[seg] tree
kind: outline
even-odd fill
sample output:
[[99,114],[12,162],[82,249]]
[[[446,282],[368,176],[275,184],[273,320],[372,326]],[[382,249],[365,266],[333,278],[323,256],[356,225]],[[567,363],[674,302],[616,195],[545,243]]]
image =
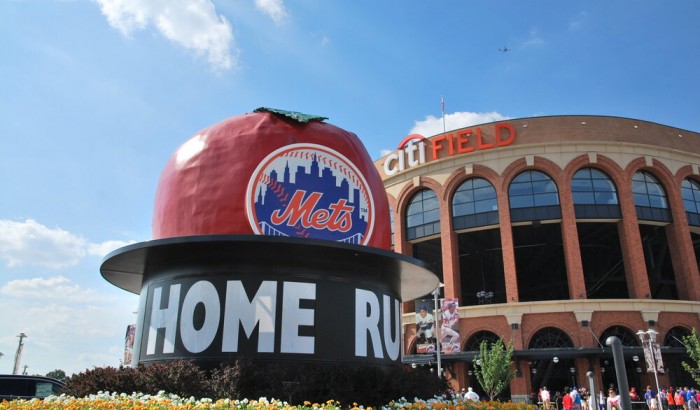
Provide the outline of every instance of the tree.
[[60,381],[64,381],[66,377],[65,371],[64,371],[60,369],[56,369],[56,370],[51,371],[46,374],[46,377],[52,378]]
[[682,341],[687,352],[695,365],[692,366],[684,361],[682,363],[683,368],[688,372],[696,383],[700,384],[700,368],[700,340],[694,327],[691,334],[682,338]]
[[513,351],[512,341],[506,348],[500,339],[490,345],[486,340],[482,341],[480,345],[480,351],[477,360],[477,364],[475,372],[478,382],[492,401],[510,382],[514,375],[510,369],[511,359]]

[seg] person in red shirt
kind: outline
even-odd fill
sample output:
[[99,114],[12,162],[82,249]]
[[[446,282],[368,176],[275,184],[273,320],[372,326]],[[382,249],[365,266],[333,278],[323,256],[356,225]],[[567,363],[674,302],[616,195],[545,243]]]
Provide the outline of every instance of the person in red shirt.
[[573,406],[573,399],[569,393],[569,389],[566,389],[564,395],[562,399],[562,405],[565,410],[571,410]]
[[633,401],[639,401],[640,399],[635,387],[631,387],[629,394],[630,396],[630,400]]

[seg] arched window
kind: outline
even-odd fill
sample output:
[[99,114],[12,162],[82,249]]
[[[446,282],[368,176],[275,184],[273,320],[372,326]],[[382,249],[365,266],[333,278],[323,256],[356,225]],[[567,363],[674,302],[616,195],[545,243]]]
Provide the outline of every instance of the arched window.
[[496,190],[490,182],[481,178],[472,178],[463,182],[456,191],[452,200],[453,222],[454,229],[457,230],[480,226],[493,225],[498,223],[498,211]]
[[406,214],[406,230],[407,240],[412,240],[440,233],[440,226],[439,219],[440,215],[438,199],[435,193],[431,190],[427,189],[423,189],[414,195],[408,206]]
[[700,226],[700,183],[687,177],[681,184],[681,192],[685,210],[688,218],[688,224],[696,226]]
[[488,331],[479,331],[472,336],[467,342],[464,349],[466,351],[479,351],[482,341],[486,341],[489,346],[501,339],[495,333]]
[[637,336],[628,329],[622,326],[613,326],[606,329],[600,336],[599,340],[603,347],[605,347],[607,338],[614,336],[618,337],[620,339],[622,346],[636,347],[640,346],[640,342]]
[[561,216],[557,188],[552,179],[541,171],[529,170],[518,175],[511,183],[509,189],[509,197],[511,212],[511,218],[513,222],[549,219],[559,219]]
[[577,218],[589,218],[593,219],[606,218],[620,218],[621,216],[616,188],[609,176],[603,172],[594,168],[583,168],[575,173],[573,177],[571,189]]
[[664,188],[661,184],[654,176],[647,172],[643,171],[637,171],[633,177],[632,182],[632,190],[638,219],[643,220],[648,220],[670,222],[671,217]]
[[692,335],[690,331],[683,327],[677,326],[670,329],[665,336],[663,346],[668,347],[684,348],[683,338]]
[[546,327],[536,332],[531,339],[529,345],[529,349],[539,349],[562,348],[570,348],[574,347],[572,340],[568,335],[561,330],[555,327]]

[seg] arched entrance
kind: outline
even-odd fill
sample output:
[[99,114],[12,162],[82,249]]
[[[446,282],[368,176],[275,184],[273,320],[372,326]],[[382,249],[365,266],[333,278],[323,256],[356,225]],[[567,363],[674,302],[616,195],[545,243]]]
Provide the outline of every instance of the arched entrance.
[[[576,378],[574,360],[570,358],[559,358],[554,352],[552,357],[534,360],[529,361],[529,367],[531,391],[536,395],[542,387],[546,386],[553,396],[558,392],[563,393],[565,387],[570,387],[578,384],[580,382]],[[529,350],[548,349],[556,352],[556,349],[569,349],[574,347],[573,343],[569,336],[561,330],[555,327],[545,327],[536,332],[530,341],[529,346]],[[570,372],[573,367],[574,372]]]
[[[641,378],[642,369],[644,366],[644,357],[640,355],[635,355],[631,357],[625,357],[625,368],[629,387],[635,387],[638,393],[646,386],[646,382]],[[608,337],[615,336],[620,339],[623,348],[641,348],[640,342],[635,333],[623,326],[612,326],[603,331],[599,339],[604,345]],[[607,391],[608,389],[613,388],[618,392],[617,380],[613,358],[608,356],[600,358],[600,362],[602,383],[601,390]],[[622,394],[627,392],[620,392]]]

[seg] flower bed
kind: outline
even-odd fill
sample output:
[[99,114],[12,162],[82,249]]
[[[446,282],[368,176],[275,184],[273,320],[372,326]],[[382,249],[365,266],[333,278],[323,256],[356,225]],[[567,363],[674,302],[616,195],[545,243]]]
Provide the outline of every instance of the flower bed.
[[[182,398],[178,396],[161,392],[156,395],[104,393],[95,394],[82,398],[76,398],[69,396],[50,396],[43,400],[38,399],[9,401],[0,402],[0,410],[93,410],[144,410],[167,409],[223,409],[246,410],[339,410],[343,409],[360,410],[374,410],[370,407],[366,408],[356,403],[346,404],[331,400],[324,403],[316,403],[306,402],[302,405],[290,405],[286,402],[274,399],[261,398],[257,400],[239,400],[221,399],[216,401],[206,398],[198,399],[192,398]],[[460,399],[448,399],[439,397],[428,400],[415,399],[411,402],[404,398],[391,402],[377,410],[533,410],[535,406],[518,403],[506,402],[466,402]]]

